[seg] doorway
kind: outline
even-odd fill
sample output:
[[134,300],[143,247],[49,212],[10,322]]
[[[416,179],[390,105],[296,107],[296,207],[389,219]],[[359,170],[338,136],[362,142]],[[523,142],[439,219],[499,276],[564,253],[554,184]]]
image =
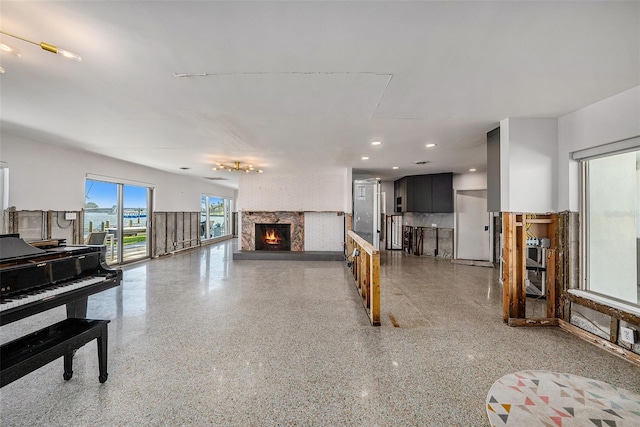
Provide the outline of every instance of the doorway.
[[149,257],[149,216],[151,212],[150,205],[152,188],[128,184],[87,179],[85,185],[84,235],[86,240],[92,232],[107,232],[103,244],[107,245],[105,257],[108,264],[120,264]]
[[353,219],[352,228],[354,232],[367,241],[372,244],[377,251],[380,246],[380,184],[378,180],[374,179],[368,179],[366,180],[355,180],[353,183]]
[[487,210],[487,190],[459,190],[456,194],[456,259],[479,261],[490,261],[491,252],[490,227],[491,222],[490,214]]
[[385,250],[402,250],[402,215],[387,215],[385,218],[386,229],[385,240]]
[[201,200],[200,233],[201,240],[206,240],[218,237],[232,235],[231,220],[231,199],[207,195],[202,195]]

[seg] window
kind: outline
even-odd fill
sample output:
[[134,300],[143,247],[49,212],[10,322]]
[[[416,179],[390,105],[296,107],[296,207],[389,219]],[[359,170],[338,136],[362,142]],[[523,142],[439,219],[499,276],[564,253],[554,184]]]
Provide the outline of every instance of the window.
[[582,160],[583,192],[582,232],[583,238],[583,288],[598,293],[613,299],[639,305],[640,300],[640,152],[637,148],[621,153],[605,154]]
[[231,210],[231,199],[207,195],[203,195],[201,199],[201,210],[200,235],[202,240],[226,236],[231,234],[230,214]]

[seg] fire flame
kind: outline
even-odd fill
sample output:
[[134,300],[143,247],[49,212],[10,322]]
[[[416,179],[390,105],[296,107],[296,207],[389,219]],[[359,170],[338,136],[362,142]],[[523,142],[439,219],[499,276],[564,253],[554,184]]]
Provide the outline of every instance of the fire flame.
[[274,229],[268,229],[264,235],[264,239],[265,243],[270,244],[280,244],[282,240],[280,236],[277,235]]

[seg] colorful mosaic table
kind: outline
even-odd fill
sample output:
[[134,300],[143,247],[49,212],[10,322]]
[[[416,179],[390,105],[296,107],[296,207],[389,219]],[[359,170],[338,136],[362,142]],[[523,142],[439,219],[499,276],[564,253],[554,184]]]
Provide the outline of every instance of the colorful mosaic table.
[[487,414],[492,427],[508,426],[522,426],[531,427],[535,426],[554,427],[581,426],[616,427],[631,426],[636,427],[640,426],[640,394],[613,386],[603,382],[569,374],[541,371],[523,371],[504,376],[494,383],[487,396]]

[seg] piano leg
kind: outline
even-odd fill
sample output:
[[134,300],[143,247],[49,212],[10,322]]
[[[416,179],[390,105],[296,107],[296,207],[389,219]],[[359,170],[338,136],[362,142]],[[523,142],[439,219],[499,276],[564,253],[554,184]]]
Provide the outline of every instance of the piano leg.
[[107,368],[108,341],[108,336],[107,321],[102,326],[100,335],[97,339],[97,350],[99,361],[99,382],[102,383],[106,382],[108,377]]
[[66,304],[67,314],[67,318],[86,318],[87,309],[88,297],[85,297]]
[[73,355],[75,352],[75,350],[71,352],[64,355],[64,372],[63,376],[64,380],[68,380],[67,381],[71,379],[73,374],[72,365],[73,359]]

